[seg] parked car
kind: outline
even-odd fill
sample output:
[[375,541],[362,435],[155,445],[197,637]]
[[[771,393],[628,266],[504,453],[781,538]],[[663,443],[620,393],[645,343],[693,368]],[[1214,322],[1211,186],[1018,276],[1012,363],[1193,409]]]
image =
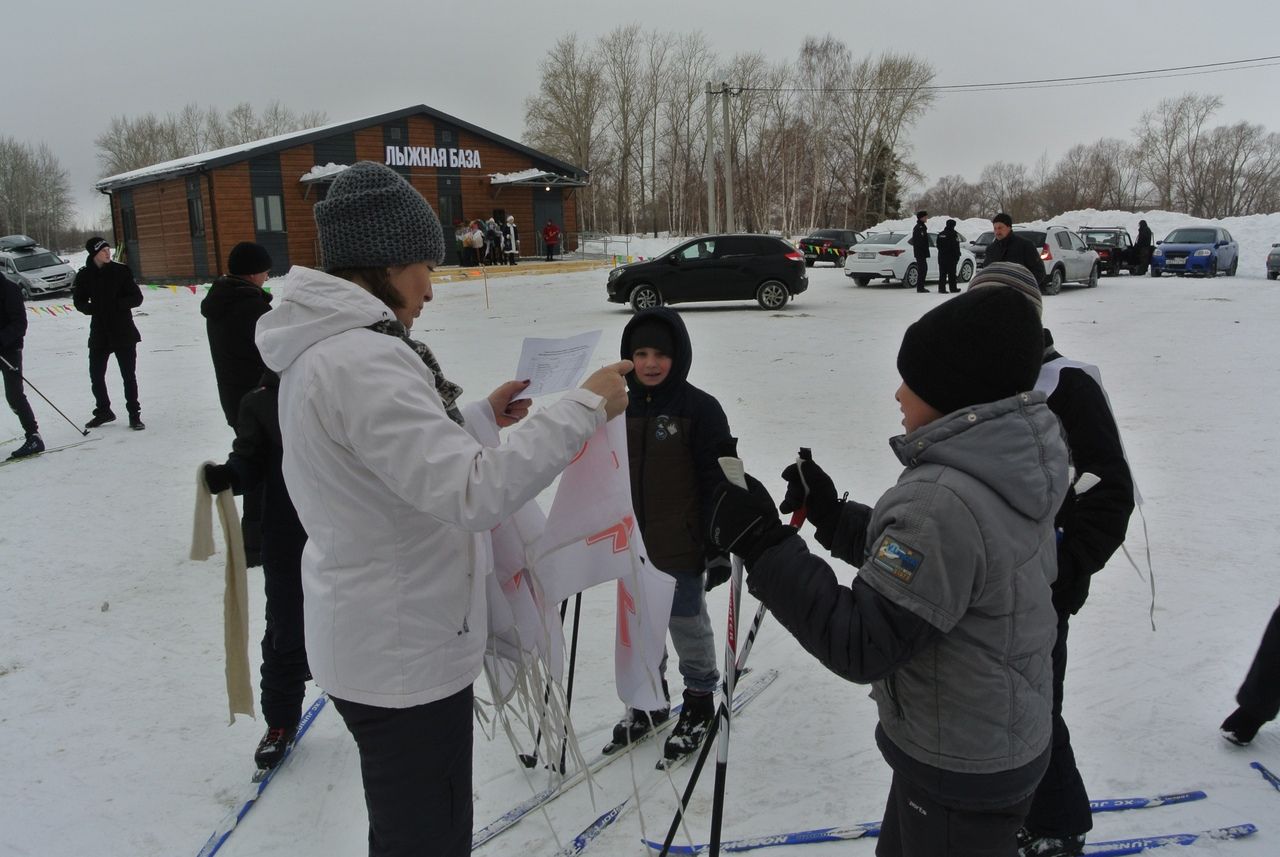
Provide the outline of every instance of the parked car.
[[1273,244],[1266,261],[1266,269],[1268,279],[1274,280],[1280,277],[1280,243]]
[[1215,277],[1221,272],[1234,277],[1238,266],[1238,245],[1226,229],[1213,226],[1196,226],[1174,229],[1163,241],[1157,242],[1151,259],[1150,276],[1158,277],[1167,272],[1182,276],[1189,274],[1210,277]]
[[1132,239],[1127,230],[1122,227],[1101,227],[1083,226],[1078,232],[1088,247],[1098,253],[1101,276],[1114,276],[1124,269],[1134,276],[1143,272],[1143,266],[1137,258]]
[[1014,228],[1013,233],[1026,239],[1040,248],[1040,257],[1044,264],[1046,276],[1041,285],[1042,292],[1047,295],[1057,295],[1064,283],[1073,283],[1092,288],[1097,286],[1100,267],[1098,253],[1088,247],[1080,236],[1064,227],[1051,225],[1038,229]]
[[[910,232],[870,233],[852,249],[846,260],[845,275],[854,279],[858,286],[867,286],[873,279],[882,278],[887,282],[898,281],[907,287],[918,288],[921,282],[910,241]],[[960,260],[957,269],[959,282],[969,282],[978,264],[961,234]],[[937,233],[929,232],[931,254],[926,282],[937,282],[938,274],[936,243]]]
[[686,302],[756,300],[763,309],[781,309],[788,301],[807,289],[808,282],[804,255],[790,243],[776,236],[752,234],[702,236],[680,244],[658,257],[613,268],[608,275],[607,287],[608,301],[616,303],[630,303],[635,312],[650,307]]
[[979,236],[968,243],[968,249],[975,258],[977,267],[982,268],[985,264],[985,255],[987,247],[996,239],[993,231],[988,230],[980,234]]
[[817,261],[830,261],[837,267],[843,267],[848,250],[864,237],[862,233],[843,229],[818,229],[797,241],[797,246],[804,255],[806,266],[812,267]]
[[40,298],[71,290],[74,281],[75,271],[65,259],[42,247],[33,239],[25,235],[11,235],[0,238],[0,275],[20,286],[25,301]]

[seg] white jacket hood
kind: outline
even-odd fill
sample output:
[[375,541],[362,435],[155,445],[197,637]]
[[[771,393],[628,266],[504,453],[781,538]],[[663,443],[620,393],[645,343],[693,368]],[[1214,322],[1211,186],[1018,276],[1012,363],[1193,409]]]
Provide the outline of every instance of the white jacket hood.
[[275,372],[282,373],[308,348],[325,339],[348,330],[368,327],[378,321],[395,319],[394,313],[382,301],[352,282],[309,268],[293,266],[273,292],[277,298],[272,309],[259,318],[256,329],[255,342],[265,364]]

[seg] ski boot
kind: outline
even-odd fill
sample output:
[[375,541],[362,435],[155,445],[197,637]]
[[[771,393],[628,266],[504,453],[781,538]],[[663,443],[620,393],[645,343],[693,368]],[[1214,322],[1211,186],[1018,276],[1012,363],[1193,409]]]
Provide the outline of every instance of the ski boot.
[[666,708],[648,712],[633,708],[628,710],[626,716],[615,725],[611,741],[601,751],[607,755],[611,754],[644,737],[669,719],[670,709]]
[[685,689],[683,697],[684,703],[677,723],[666,740],[664,747],[664,759],[658,763],[658,769],[669,769],[700,747],[708,732],[715,717],[714,694],[710,692],[698,693]]
[[254,778],[257,780],[279,765],[293,745],[296,733],[296,726],[292,727],[269,728],[259,743],[255,752],[254,759],[258,767],[258,775]]

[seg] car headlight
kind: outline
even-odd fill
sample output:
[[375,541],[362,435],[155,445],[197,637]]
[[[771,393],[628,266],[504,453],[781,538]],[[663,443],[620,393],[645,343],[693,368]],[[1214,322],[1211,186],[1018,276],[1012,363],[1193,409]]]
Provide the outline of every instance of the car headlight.
[[1162,248],[1157,247],[1153,252],[1153,256],[1158,257],[1162,257],[1164,254]]
[[1194,255],[1198,257],[1203,257],[1212,255],[1212,250],[1206,248],[1202,248],[1195,251]]
[[608,276],[608,280],[612,281],[618,277],[622,272],[622,268],[616,268],[611,270]]

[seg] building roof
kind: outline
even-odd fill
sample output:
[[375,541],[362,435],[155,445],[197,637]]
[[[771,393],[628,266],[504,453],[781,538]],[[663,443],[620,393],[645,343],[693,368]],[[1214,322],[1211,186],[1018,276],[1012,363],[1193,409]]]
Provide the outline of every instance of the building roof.
[[416,105],[387,113],[288,133],[252,142],[176,159],[101,179],[94,185],[99,191],[107,192],[214,168],[306,144],[341,134],[421,114],[520,152],[555,172],[564,174],[583,182],[588,177],[585,170],[495,133],[424,105]]

